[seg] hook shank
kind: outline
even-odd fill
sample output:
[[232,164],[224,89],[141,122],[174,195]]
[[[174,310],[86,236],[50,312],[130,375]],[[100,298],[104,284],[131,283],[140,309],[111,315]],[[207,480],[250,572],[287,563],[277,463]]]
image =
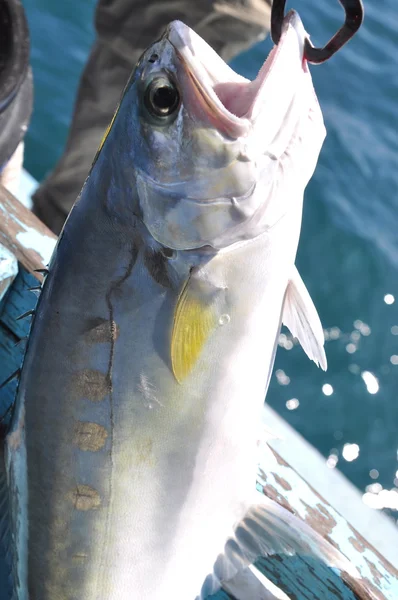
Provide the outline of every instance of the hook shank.
[[[339,0],[345,11],[345,21],[342,27],[338,31],[327,43],[323,48],[315,48],[307,38],[305,44],[304,56],[308,62],[315,64],[319,64],[327,60],[352,38],[361,25],[363,21],[364,10],[362,0]],[[271,36],[276,46],[280,40],[285,10],[286,0],[273,0],[271,16]]]

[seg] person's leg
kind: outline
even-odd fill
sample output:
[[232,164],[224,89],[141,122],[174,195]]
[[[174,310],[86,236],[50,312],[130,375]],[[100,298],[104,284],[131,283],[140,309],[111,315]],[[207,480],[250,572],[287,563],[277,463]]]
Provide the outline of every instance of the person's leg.
[[68,139],[64,153],[54,170],[34,195],[34,211],[54,232],[58,233],[81,188],[88,173],[97,148],[116,107],[121,93],[133,67],[142,53],[150,44],[161,36],[168,23],[175,19],[182,20],[208,42],[224,59],[228,60],[266,35],[269,29],[270,11],[270,0],[116,0],[99,0],[95,22],[98,35],[82,76]]
[[1,0],[0,5],[0,183],[14,193],[16,192],[21,171],[23,156],[23,140],[31,115],[33,100],[32,73],[29,64],[29,32],[23,6],[19,0]]

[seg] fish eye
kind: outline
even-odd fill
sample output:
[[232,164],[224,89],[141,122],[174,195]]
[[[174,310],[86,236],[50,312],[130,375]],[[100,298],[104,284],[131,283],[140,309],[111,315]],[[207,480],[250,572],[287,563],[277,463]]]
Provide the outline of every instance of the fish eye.
[[146,108],[151,115],[157,117],[169,117],[176,113],[180,105],[180,94],[175,84],[169,79],[163,76],[158,76],[151,80],[145,91],[144,98],[144,103]]

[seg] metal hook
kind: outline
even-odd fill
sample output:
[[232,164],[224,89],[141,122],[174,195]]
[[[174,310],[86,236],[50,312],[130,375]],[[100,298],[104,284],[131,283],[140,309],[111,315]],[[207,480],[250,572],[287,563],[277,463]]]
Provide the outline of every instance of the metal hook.
[[[305,46],[304,55],[307,61],[314,64],[318,64],[326,61],[342,47],[346,43],[350,40],[362,24],[364,11],[363,7],[362,0],[339,0],[345,11],[345,23],[323,48],[315,48],[311,43],[308,38],[305,41]],[[273,42],[277,45],[280,40],[285,9],[286,0],[274,0],[272,5],[271,20],[271,35]]]

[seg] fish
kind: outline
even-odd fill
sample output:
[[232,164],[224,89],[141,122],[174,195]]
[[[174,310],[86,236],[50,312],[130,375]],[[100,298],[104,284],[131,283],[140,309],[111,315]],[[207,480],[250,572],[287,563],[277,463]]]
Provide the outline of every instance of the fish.
[[318,314],[294,264],[300,233],[304,189],[315,168],[326,130],[303,51],[306,34],[297,12],[285,16],[280,43],[274,47],[254,82],[235,73],[198,35],[178,20],[171,23],[162,37],[143,54],[125,88],[119,106],[96,155],[92,169],[60,235],[41,291],[25,356],[11,428],[5,441],[12,528],[13,600],[139,600],[204,598],[221,587],[229,590],[240,573],[260,584],[251,566],[257,556],[280,551],[310,551],[335,565],[345,564],[340,554],[305,524],[256,492],[257,439],[263,404],[273,366],[281,322],[288,326],[312,361],[326,369],[323,332]]

